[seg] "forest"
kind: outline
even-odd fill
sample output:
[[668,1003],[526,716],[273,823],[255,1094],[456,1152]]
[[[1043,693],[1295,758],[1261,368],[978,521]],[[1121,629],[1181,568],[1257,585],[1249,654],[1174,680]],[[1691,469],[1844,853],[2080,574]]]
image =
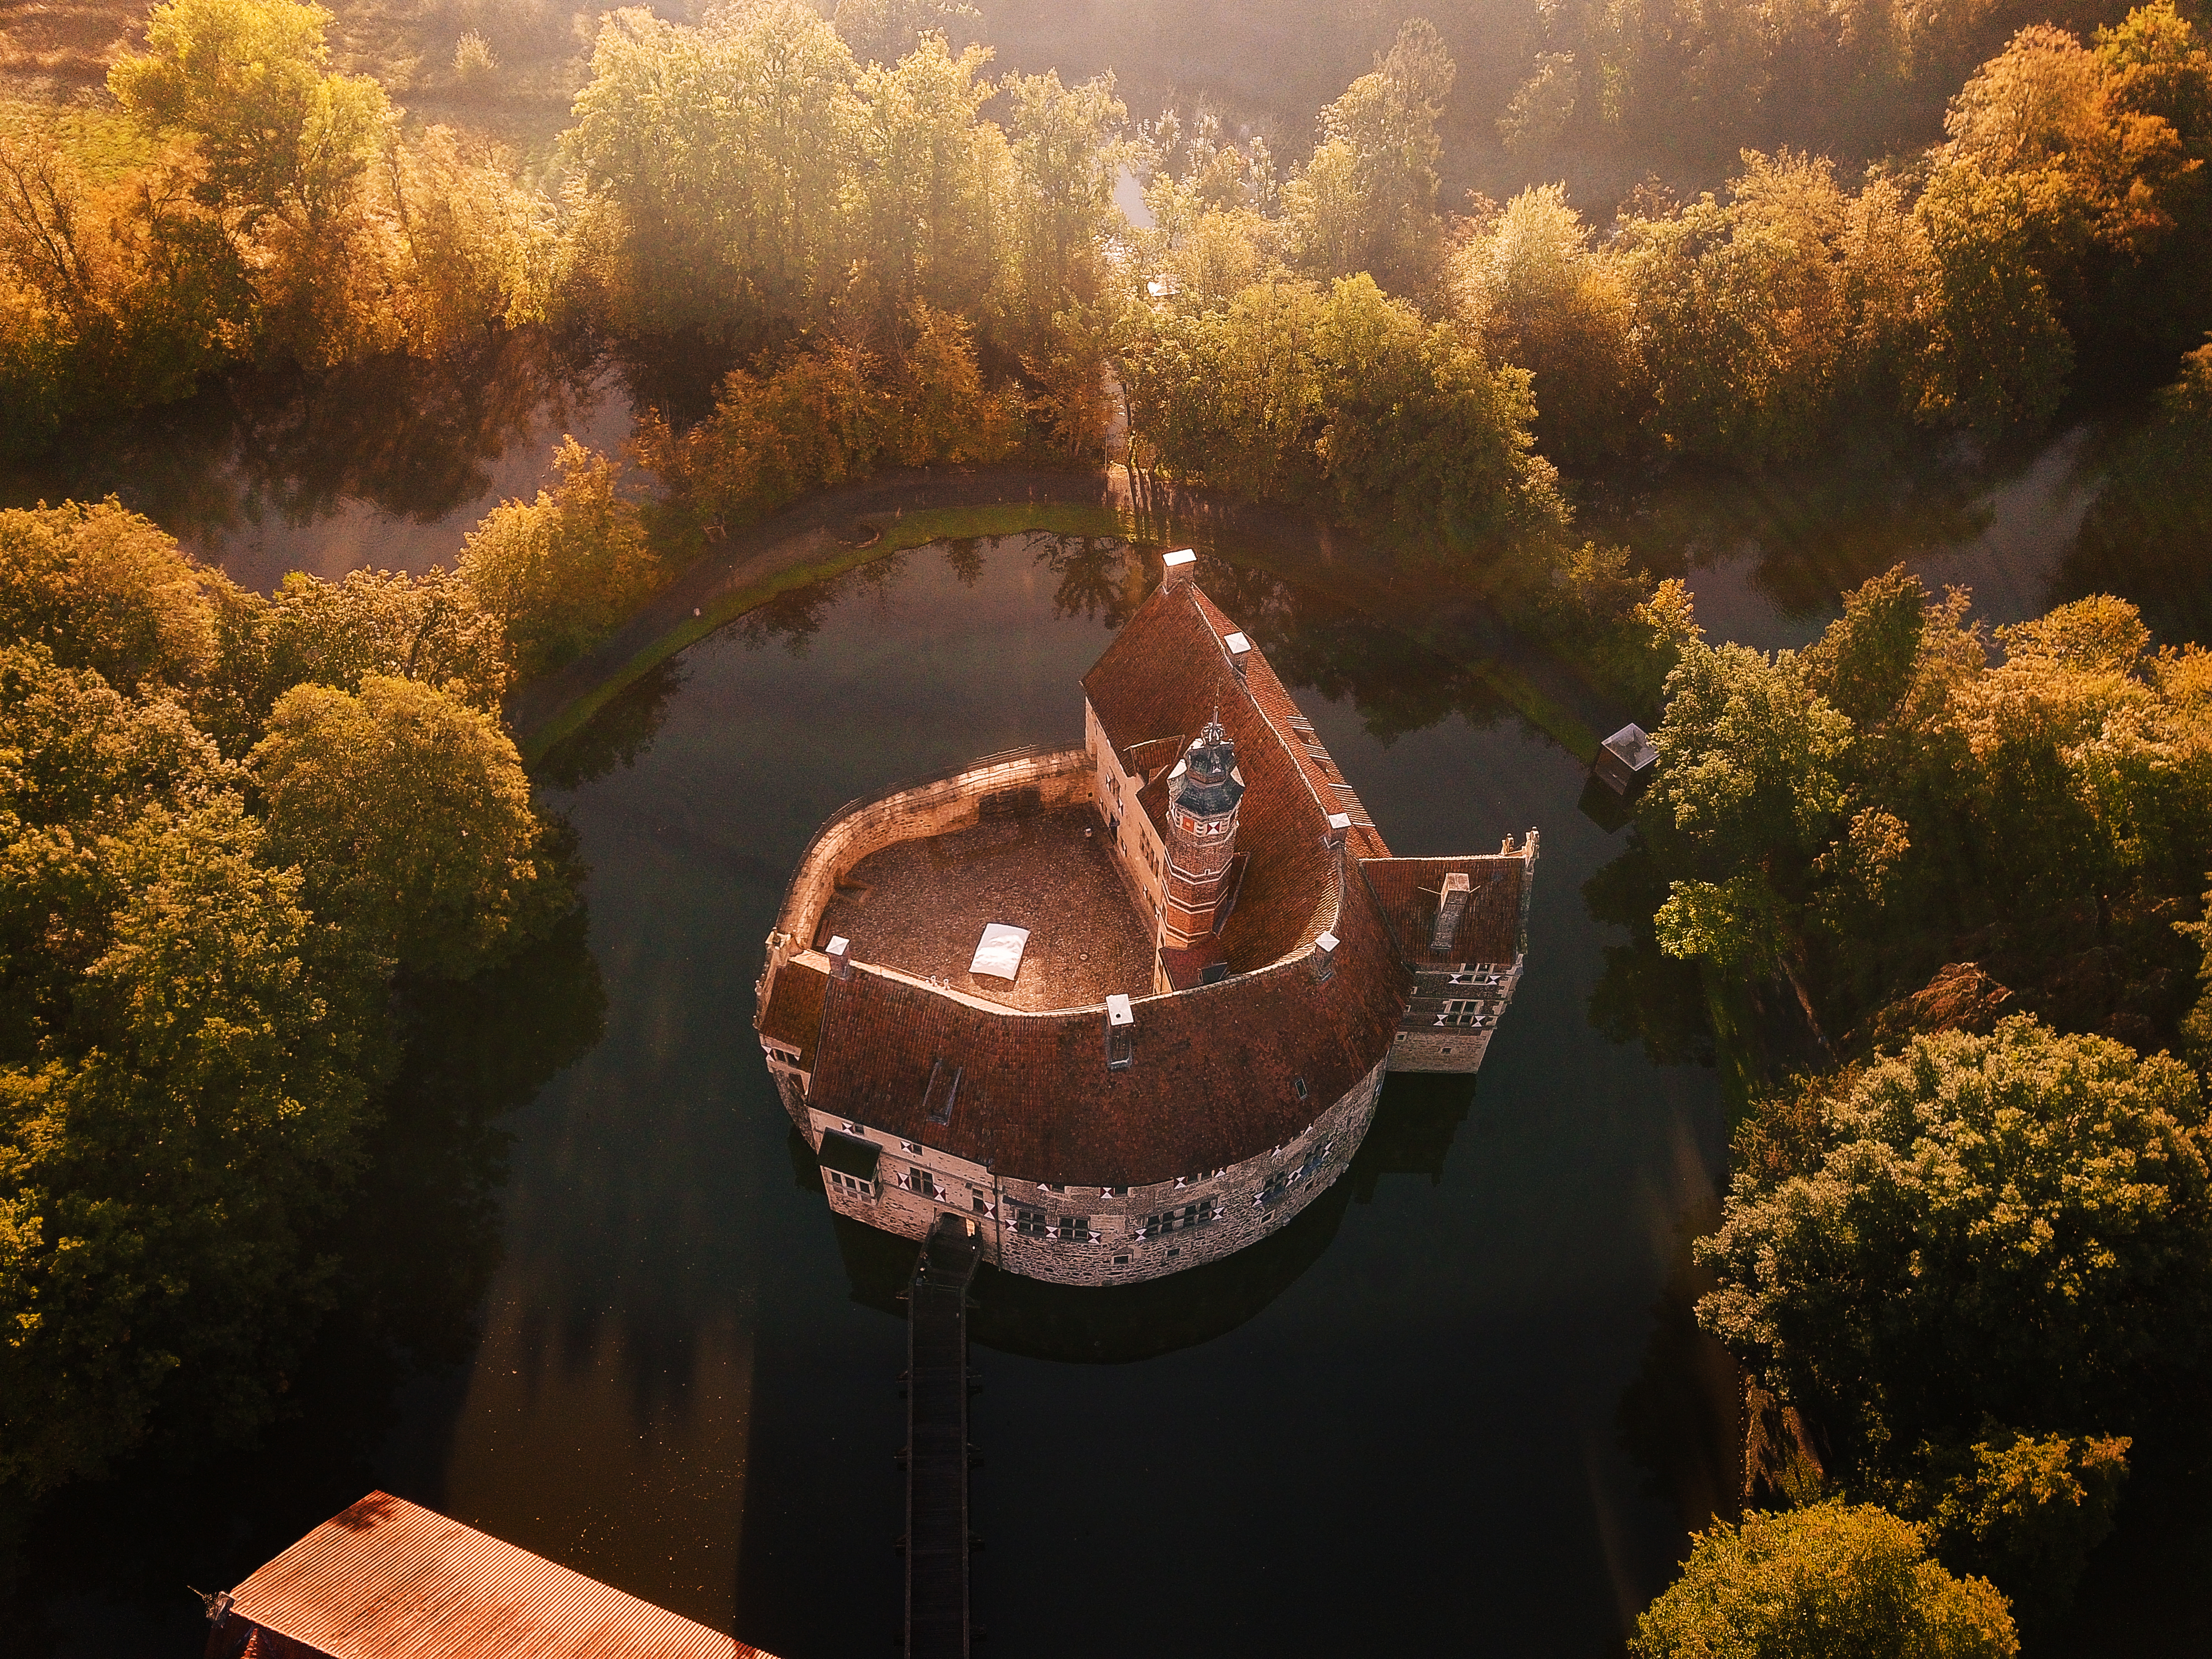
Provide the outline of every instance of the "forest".
[[[1858,585],[1817,641],[1773,653],[1706,637],[1683,583],[1582,531],[1593,501],[1687,467],[1758,476],[1851,444],[1994,453],[2099,404],[2136,412],[2082,530],[2094,563],[2154,546],[2179,568],[2212,546],[2212,48],[2184,0],[2048,17],[2001,7],[1543,6],[1519,25],[1528,49],[1473,113],[1461,76],[1474,13],[1408,18],[1332,87],[1310,133],[1184,100],[1133,116],[1115,79],[1000,68],[987,40],[1036,20],[923,0],[748,0],[682,19],[633,8],[596,20],[544,132],[410,115],[386,78],[338,62],[334,14],[300,0],[165,0],[88,97],[0,105],[0,457],[29,458],[247,367],[447,357],[530,330],[598,342],[664,392],[620,455],[565,441],[544,491],[496,507],[438,568],[242,589],[116,501],[0,511],[0,1467],[9,1514],[185,1435],[234,1443],[267,1422],[343,1267],[332,1242],[433,1007],[573,926],[580,872],[500,718],[508,692],[583,658],[715,542],[816,490],[896,466],[1097,465],[1354,526],[1437,592],[1477,596],[1654,728],[1661,761],[1626,857],[1592,885],[1591,908],[1631,928],[1650,972],[1687,975],[1729,1073],[1732,1169],[1698,1316],[1745,1368],[1753,1509],[1709,1530],[1638,1628],[1635,1653],[1831,1652],[2010,1654],[2057,1618],[2130,1494],[2202,1528],[2172,1471],[2199,1468],[2212,1308],[2211,657],[2101,595],[1995,630],[1900,567]],[[499,80],[501,48],[471,27],[429,76],[448,116]],[[1143,194],[1142,228],[1115,205],[1122,176]]]

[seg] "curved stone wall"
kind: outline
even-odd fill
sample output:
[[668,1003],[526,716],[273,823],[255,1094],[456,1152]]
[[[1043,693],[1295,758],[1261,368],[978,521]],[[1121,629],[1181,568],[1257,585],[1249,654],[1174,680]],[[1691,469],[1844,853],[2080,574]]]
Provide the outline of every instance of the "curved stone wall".
[[977,1165],[869,1127],[812,1112],[811,1142],[829,1127],[873,1139],[884,1148],[876,1184],[865,1195],[849,1183],[824,1182],[832,1208],[873,1227],[920,1241],[941,1212],[954,1212],[981,1224],[986,1260],[1023,1276],[1071,1285],[1105,1285],[1152,1279],[1223,1258],[1280,1229],[1346,1170],[1371,1125],[1388,1065],[1387,1057],[1291,1142],[1227,1168],[1126,1189],[1051,1186],[992,1174]]
[[778,919],[779,949],[806,950],[838,879],[866,856],[898,842],[939,835],[978,823],[986,798],[1030,787],[1039,791],[1035,805],[1045,808],[1093,801],[1095,785],[1088,752],[1080,748],[1045,753],[1025,752],[972,763],[953,773],[896,787],[843,807],[820,830],[803,856]]

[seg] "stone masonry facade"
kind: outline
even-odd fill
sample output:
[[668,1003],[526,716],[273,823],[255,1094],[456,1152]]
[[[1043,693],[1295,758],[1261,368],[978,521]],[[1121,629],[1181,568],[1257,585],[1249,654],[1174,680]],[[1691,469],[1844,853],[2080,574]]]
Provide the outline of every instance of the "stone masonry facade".
[[1006,1177],[921,1143],[810,1109],[805,1119],[810,1144],[819,1148],[824,1133],[836,1132],[875,1143],[882,1151],[877,1181],[863,1184],[824,1170],[825,1189],[832,1209],[866,1225],[921,1241],[941,1213],[955,1213],[971,1222],[982,1242],[986,1261],[1024,1276],[1065,1285],[1099,1286],[1148,1280],[1223,1258],[1279,1231],[1343,1174],[1370,1127],[1388,1065],[1380,1064],[1290,1143],[1235,1165],[1151,1185],[1129,1188],[1062,1187]]

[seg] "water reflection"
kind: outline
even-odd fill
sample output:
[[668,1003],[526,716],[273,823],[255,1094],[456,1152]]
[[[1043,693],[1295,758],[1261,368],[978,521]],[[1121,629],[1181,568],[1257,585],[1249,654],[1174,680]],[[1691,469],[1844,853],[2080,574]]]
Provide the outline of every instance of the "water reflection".
[[[2000,623],[2038,615],[2069,595],[2064,572],[2103,479],[2106,450],[2098,431],[2084,425],[2037,443],[1978,458],[1962,440],[1898,453],[1875,447],[1823,455],[1818,461],[1759,475],[1684,466],[1645,495],[1600,507],[1585,521],[1594,535],[1629,544],[1654,571],[1686,577],[1709,636],[1770,647],[1806,644],[1840,612],[1840,594],[1900,561],[1937,590],[1948,583],[1971,588],[1979,613]],[[2100,568],[2110,592],[2157,605],[2173,585],[2148,544],[2130,546]]]
[[532,495],[550,474],[550,451],[567,432],[599,448],[616,447],[630,432],[631,406],[622,374],[580,343],[540,331],[503,331],[434,362],[404,356],[382,357],[313,374],[294,369],[243,372],[211,384],[189,401],[73,431],[40,461],[0,474],[0,505],[117,495],[244,585],[266,590],[292,568],[331,578],[362,565],[416,571],[456,556],[464,534],[501,498]]
[[[1098,1289],[1057,1285],[1006,1274],[986,1265],[976,1281],[969,1333],[978,1346],[1009,1354],[1069,1364],[1128,1364],[1203,1345],[1233,1330],[1260,1313],[1313,1265],[1334,1241],[1349,1206],[1372,1204],[1385,1175],[1417,1175],[1439,1183],[1456,1127],[1467,1119],[1475,1080],[1459,1077],[1402,1076],[1390,1079],[1379,1103],[1376,1121],[1345,1176],[1283,1229],[1230,1258],[1144,1284]],[[915,1245],[824,1211],[824,1222],[835,1231],[855,1304],[904,1322],[902,1296],[915,1267]],[[799,1188],[818,1195],[822,1176],[803,1139],[794,1131],[789,1141]]]

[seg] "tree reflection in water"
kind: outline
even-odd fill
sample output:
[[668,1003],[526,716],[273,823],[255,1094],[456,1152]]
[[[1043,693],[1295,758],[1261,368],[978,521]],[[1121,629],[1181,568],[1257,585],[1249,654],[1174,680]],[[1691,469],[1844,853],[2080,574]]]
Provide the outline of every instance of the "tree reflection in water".
[[1721,1209],[1717,1194],[1683,1214],[1677,1226],[1674,1269],[1651,1309],[1652,1327],[1643,1365],[1620,1401],[1618,1414],[1620,1445],[1648,1474],[1646,1489],[1652,1496],[1673,1505],[1686,1532],[1692,1533],[1740,1515],[1743,1474],[1742,1376],[1735,1361],[1719,1341],[1697,1327],[1694,1304],[1715,1283],[1712,1273],[1692,1259],[1692,1243],[1717,1226]]
[[[151,517],[201,556],[220,562],[231,540],[264,527],[310,528],[359,503],[389,520],[428,526],[467,514],[437,556],[450,561],[495,487],[496,463],[522,461],[532,477],[542,474],[549,449],[621,388],[586,344],[539,330],[502,332],[434,362],[393,355],[312,374],[296,368],[240,371],[178,404],[72,431],[41,460],[0,479],[0,505],[118,495],[126,505]],[[283,571],[234,571],[264,585]],[[382,562],[406,563],[385,550]],[[528,493],[510,479],[508,493]]]
[[[184,1586],[228,1589],[243,1563],[264,1561],[300,1535],[302,1517],[332,1515],[402,1468],[418,1472],[407,1496],[435,1505],[444,1429],[458,1406],[486,1288],[498,1263],[500,1194],[506,1177],[508,1135],[500,1121],[599,1040],[606,1004],[580,907],[550,938],[474,981],[402,988],[398,1012],[407,1052],[365,1151],[363,1175],[348,1208],[324,1231],[332,1305],[300,1376],[289,1379],[289,1413],[247,1448],[195,1443],[188,1425],[172,1425],[166,1452],[138,1458],[106,1480],[69,1487],[39,1509],[0,1514],[0,1606],[11,1653],[194,1652],[203,1627],[199,1606]],[[437,1424],[396,1459],[391,1440],[405,1394],[417,1401],[410,1418]],[[422,1412],[419,1401],[442,1397],[444,1410]]]
[[1596,871],[1583,885],[1583,898],[1593,919],[1628,931],[1628,942],[1603,947],[1604,971],[1589,1001],[1589,1023],[1616,1044],[1638,1041],[1655,1065],[1714,1064],[1714,1041],[1697,965],[1667,955],[1659,949],[1651,919],[1668,894],[1668,878],[1639,835],[1632,830],[1622,854]]

